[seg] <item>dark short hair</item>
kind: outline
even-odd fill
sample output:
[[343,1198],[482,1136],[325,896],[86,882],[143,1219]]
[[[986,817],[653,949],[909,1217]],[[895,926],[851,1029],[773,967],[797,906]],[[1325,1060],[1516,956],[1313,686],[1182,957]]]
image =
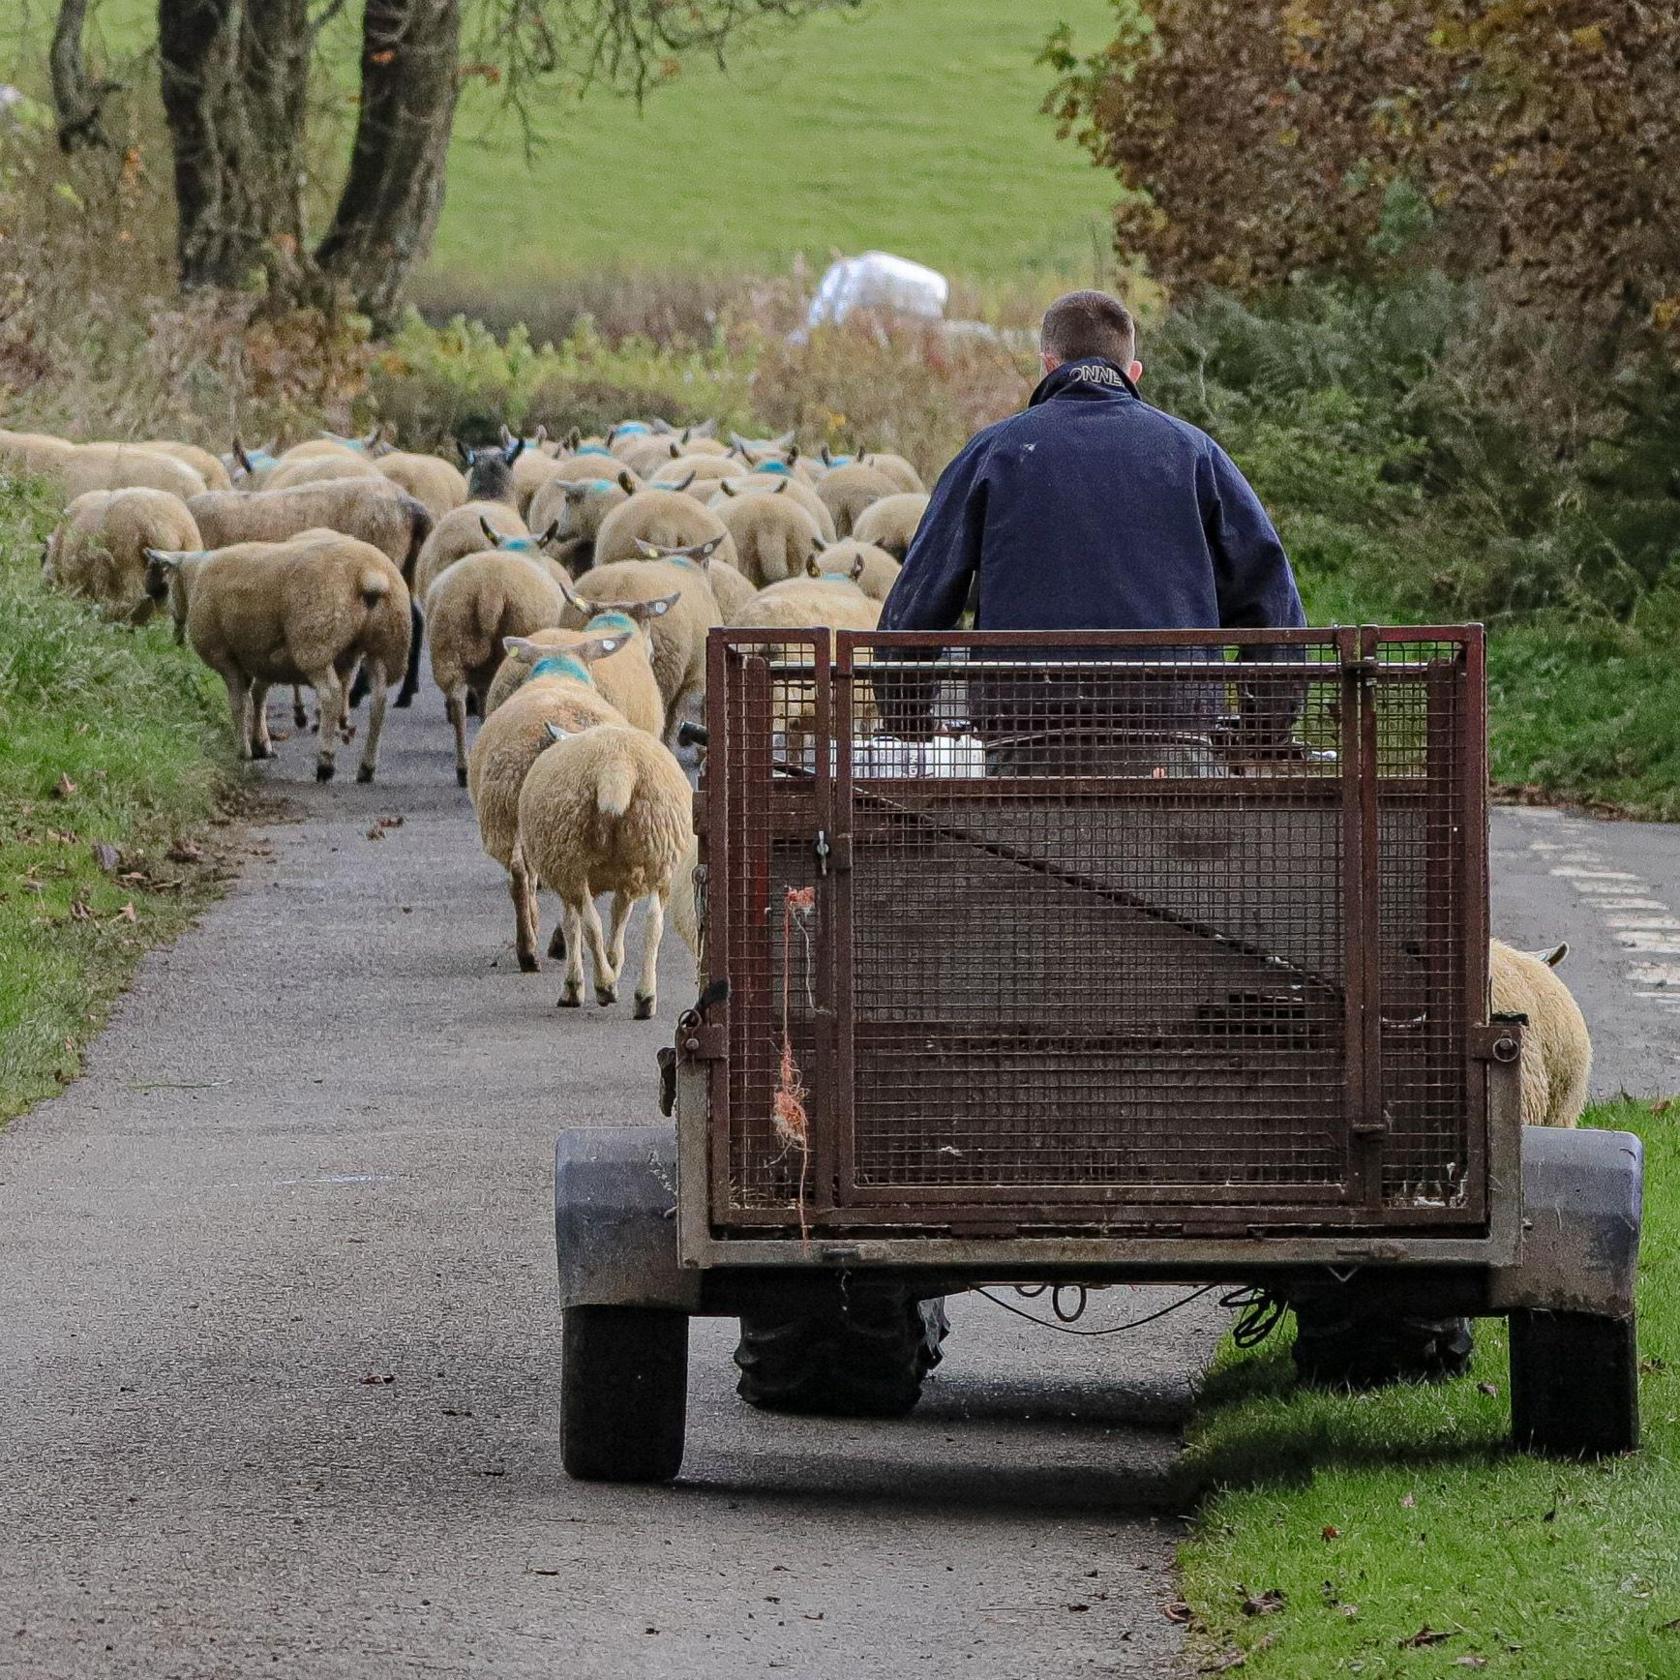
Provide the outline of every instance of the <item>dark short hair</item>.
[[1100,356],[1124,368],[1135,358],[1136,332],[1134,317],[1122,302],[1105,292],[1084,289],[1064,295],[1049,306],[1041,326],[1041,350],[1062,362]]

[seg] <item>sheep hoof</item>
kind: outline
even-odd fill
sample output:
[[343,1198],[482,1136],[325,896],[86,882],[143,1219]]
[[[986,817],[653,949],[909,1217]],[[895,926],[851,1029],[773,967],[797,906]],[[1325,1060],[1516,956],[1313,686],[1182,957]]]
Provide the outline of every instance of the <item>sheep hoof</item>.
[[569,987],[561,993],[556,1007],[565,1008],[581,1008],[582,999],[578,992]]
[[468,773],[465,767],[458,767],[456,771],[458,786],[462,788],[466,788],[468,784]]
[[375,766],[364,764],[359,767],[357,773],[357,782],[363,784],[373,783],[375,775]]
[[528,973],[535,973],[540,972],[540,964],[534,953],[522,951],[518,953],[518,962],[521,972]]
[[301,730],[308,726],[308,715],[302,707],[296,707],[293,711],[293,718],[294,728]]
[[393,702],[395,709],[407,709],[411,707],[414,697],[413,691],[402,691]]
[[656,999],[654,995],[637,994],[634,1004],[634,1018],[638,1020],[652,1019],[656,1012]]
[[325,783],[333,779],[336,767],[330,762],[317,763],[316,772],[316,780],[320,783]]
[[618,994],[616,987],[597,986],[595,990],[596,1000],[600,1007],[609,1007],[617,1001]]

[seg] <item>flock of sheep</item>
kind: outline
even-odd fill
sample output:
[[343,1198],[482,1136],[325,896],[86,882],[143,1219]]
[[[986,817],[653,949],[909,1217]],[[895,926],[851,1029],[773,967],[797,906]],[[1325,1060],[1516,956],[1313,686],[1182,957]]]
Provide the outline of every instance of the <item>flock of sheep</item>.
[[[655,1013],[657,959],[667,907],[692,947],[692,798],[674,749],[677,729],[704,697],[706,639],[712,627],[873,629],[928,500],[914,466],[899,454],[803,455],[791,438],[716,440],[707,428],[630,420],[597,437],[512,437],[452,461],[392,449],[378,433],[356,439],[326,435],[278,453],[235,446],[226,457],[174,442],[76,444],[43,434],[0,431],[0,464],[57,481],[68,503],[44,556],[47,579],[136,624],[167,607],[178,634],[225,682],[241,757],[272,757],[265,701],[272,685],[290,685],[300,726],[305,686],[318,700],[317,778],[330,780],[350,706],[371,699],[357,779],[374,779],[390,685],[401,708],[413,701],[423,642],[454,733],[457,780],[469,790],[485,849],[509,874],[521,968],[538,968],[538,887],[554,891],[564,908],[549,954],[567,959],[562,1005],[582,1003],[587,949],[598,1003],[615,1002],[629,914],[639,900],[649,907],[634,1013]],[[612,894],[611,924],[604,929],[594,899]],[[469,749],[467,717],[482,720]]]

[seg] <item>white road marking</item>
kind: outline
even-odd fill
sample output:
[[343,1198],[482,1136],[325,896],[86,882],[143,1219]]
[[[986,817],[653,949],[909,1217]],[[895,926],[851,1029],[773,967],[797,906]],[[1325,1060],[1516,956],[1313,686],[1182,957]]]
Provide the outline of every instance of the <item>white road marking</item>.
[[1606,881],[1629,882],[1636,881],[1640,878],[1630,872],[1602,870],[1571,864],[1551,867],[1550,873],[1555,876],[1586,881]]
[[1602,915],[1607,925],[1614,929],[1633,930],[1657,930],[1680,931],[1680,918],[1665,914],[1643,913],[1633,913],[1621,910],[1612,911],[1604,910]]

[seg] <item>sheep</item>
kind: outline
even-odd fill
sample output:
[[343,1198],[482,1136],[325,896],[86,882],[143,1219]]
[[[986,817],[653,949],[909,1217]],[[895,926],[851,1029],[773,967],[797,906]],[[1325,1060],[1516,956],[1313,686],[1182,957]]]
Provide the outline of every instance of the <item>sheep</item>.
[[532,523],[540,529],[554,523],[560,540],[577,544],[578,557],[586,564],[592,562],[601,524],[610,513],[627,501],[637,486],[626,472],[621,482],[599,477],[574,480],[556,478],[543,485],[532,499],[529,511]]
[[852,536],[859,542],[869,544],[883,551],[902,564],[930,500],[928,495],[921,493],[901,493],[885,497],[869,505],[854,521]]
[[[584,985],[583,946],[587,938],[597,1002],[604,1007],[616,1001],[628,917],[637,899],[647,900],[643,958],[635,993],[634,1018],[652,1019],[657,1007],[657,962],[672,879],[692,835],[692,793],[685,772],[664,745],[628,725],[601,724],[574,734],[549,724],[555,744],[540,754],[526,775],[519,794],[517,838],[510,871],[517,900],[521,962],[535,961],[537,888],[547,887],[562,898],[567,965],[559,1006],[580,1007]],[[614,894],[610,934],[605,934],[593,898],[602,891]]]
[[62,485],[67,502],[89,491],[131,488],[149,488],[166,491],[186,501],[205,492],[205,482],[199,472],[169,455],[135,445],[103,442],[73,446],[68,456],[39,470]]
[[248,451],[237,435],[232,440],[230,452],[220,458],[231,480],[230,486],[250,491],[262,488],[279,464],[279,458],[276,453],[277,440]]
[[452,463],[428,454],[395,451],[376,457],[374,464],[379,472],[426,506],[435,521],[463,505],[467,499],[466,478]]
[[654,675],[664,702],[667,738],[671,737],[688,708],[704,691],[706,676],[706,644],[709,631],[723,622],[717,600],[706,578],[706,567],[636,559],[595,567],[578,578],[574,593],[579,605],[568,604],[563,624],[581,629],[593,613],[613,606],[627,610],[628,603],[672,598],[670,609],[647,623]]
[[530,536],[523,518],[506,503],[498,501],[469,501],[436,522],[414,565],[413,593],[423,607],[433,585],[447,568],[468,555],[483,552],[486,546],[484,529],[487,524],[503,536]]
[[705,958],[705,932],[703,924],[703,905],[697,879],[699,866],[698,840],[691,836],[686,850],[673,875],[669,908],[670,918],[682,942],[686,945],[698,966],[703,966]]
[[732,537],[717,515],[687,496],[673,490],[647,488],[612,510],[601,523],[594,548],[597,565],[636,557],[643,541],[669,550],[685,550],[699,544],[714,543],[713,555],[732,566],[738,561]]
[[204,479],[206,487],[211,490],[225,490],[233,488],[229,470],[220,458],[200,446],[171,440],[146,440],[133,446],[170,457],[193,469]]
[[461,787],[467,786],[466,703],[470,692],[481,715],[508,635],[523,637],[560,624],[566,603],[556,582],[542,567],[523,554],[489,552],[471,555],[447,569],[434,583],[426,604],[432,673],[446,700],[446,713],[454,732],[457,780]]
[[627,461],[629,455],[645,446],[654,436],[651,426],[641,421],[631,420],[619,423],[609,430],[604,441],[607,449],[621,462]]
[[378,480],[382,478],[380,468],[369,458],[344,451],[318,453],[280,462],[264,479],[264,491],[274,492],[308,485],[350,480]]
[[827,574],[846,574],[854,577],[861,592],[877,602],[884,603],[894,584],[901,569],[900,563],[884,550],[854,537],[835,544],[817,544],[820,572]]
[[825,445],[821,454],[825,465],[833,469],[848,465],[862,466],[878,472],[893,482],[900,493],[922,494],[927,487],[914,465],[903,455],[889,452],[866,452],[861,450],[849,457],[832,456]]
[[315,690],[321,710],[316,780],[331,780],[346,703],[346,684],[359,663],[368,678],[372,703],[357,780],[373,781],[389,686],[407,668],[411,622],[407,588],[396,565],[375,546],[328,530],[311,530],[283,542],[246,544],[193,554],[148,549],[147,592],[156,603],[173,596],[193,650],[224,679],[241,758],[273,757],[264,701],[272,683],[306,683]]
[[676,459],[668,438],[643,438],[621,451],[615,451],[625,466],[639,477],[648,478],[660,473]]
[[366,446],[360,439],[353,443],[330,434],[323,434],[290,446],[278,455],[277,464],[284,465],[303,460],[345,456],[359,458],[366,453]]
[[830,543],[839,539],[833,518],[826,505],[810,485],[786,473],[756,472],[718,484],[718,493],[732,496],[781,491],[811,515],[821,536]]
[[185,503],[169,492],[140,488],[85,493],[72,502],[47,544],[43,573],[48,580],[76,594],[107,604],[111,614],[141,625],[151,616],[155,604],[146,591],[147,549],[190,552],[201,549],[202,537]]
[[[618,480],[626,470],[610,452],[598,445],[586,445],[577,452],[557,457],[523,455],[514,467],[514,481],[519,507],[529,520],[537,517],[530,512],[535,500],[557,481],[562,483],[592,480]],[[639,484],[639,480],[633,480],[632,488]]]
[[1520,1062],[1520,1107],[1523,1124],[1575,1127],[1586,1104],[1592,1057],[1590,1037],[1582,1013],[1568,989],[1553,970],[1568,952],[1567,944],[1545,953],[1520,952],[1494,939],[1490,946],[1491,1007],[1495,1013],[1526,1015],[1528,1024],[1523,1034]]
[[873,503],[900,493],[900,486],[892,479],[870,467],[859,464],[852,464],[831,470],[817,487],[818,494],[832,515],[837,534],[841,538],[850,536],[856,519]]
[[[468,785],[485,852],[505,869],[510,871],[518,835],[518,798],[523,781],[540,754],[551,745],[550,724],[575,732],[599,724],[623,724],[623,718],[596,686],[596,664],[612,658],[623,644],[620,637],[578,639],[564,648],[544,648],[529,681],[484,723],[468,756]],[[518,939],[520,966],[526,972],[537,971],[534,919],[527,938]],[[514,890],[515,915],[521,917],[528,903],[534,917],[534,896]],[[562,955],[562,930],[557,926],[550,956]]]
[[757,588],[805,573],[807,561],[823,541],[815,520],[799,502],[787,494],[791,480],[778,480],[774,490],[742,493],[725,482],[709,505],[730,533],[736,548],[740,572]]
[[[371,544],[388,557],[412,586],[418,557],[432,529],[432,517],[424,505],[381,476],[308,485],[286,490],[207,492],[187,501],[207,549],[254,541],[279,541],[313,528],[326,528]],[[410,705],[417,690],[422,631],[420,606],[411,586],[409,602],[411,614],[410,661],[394,704],[400,709]],[[351,704],[360,698],[359,685]]]
[[500,447],[470,448],[458,445],[468,472],[468,499],[501,501],[518,508],[518,494],[514,481],[514,466],[525,452],[526,445],[523,439],[514,439]]
[[[678,455],[660,468],[656,483],[672,488],[672,481],[685,478],[705,485],[740,476],[740,463],[728,454],[702,454],[698,455]],[[712,494],[710,489],[703,489],[702,495]]]
[[49,434],[20,432],[0,429],[0,462],[17,471],[40,475],[53,474],[66,465],[77,446],[68,441]]
[[486,552],[500,552],[518,554],[537,565],[563,589],[569,584],[575,571],[587,569],[587,545],[579,541],[563,540],[559,534],[558,522],[553,522],[540,533],[522,536],[500,534],[486,520],[482,526]]

